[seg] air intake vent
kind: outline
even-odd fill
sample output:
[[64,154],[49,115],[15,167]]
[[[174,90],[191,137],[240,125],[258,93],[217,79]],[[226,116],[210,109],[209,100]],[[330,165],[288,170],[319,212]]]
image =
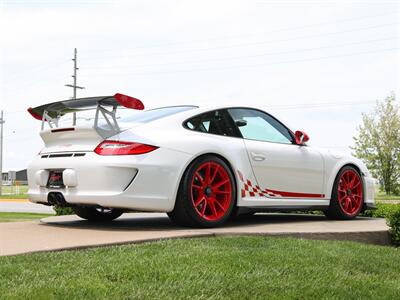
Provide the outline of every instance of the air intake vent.
[[45,155],[41,155],[41,158],[57,158],[74,157],[82,157],[86,155],[86,153],[66,153],[62,154],[53,154]]

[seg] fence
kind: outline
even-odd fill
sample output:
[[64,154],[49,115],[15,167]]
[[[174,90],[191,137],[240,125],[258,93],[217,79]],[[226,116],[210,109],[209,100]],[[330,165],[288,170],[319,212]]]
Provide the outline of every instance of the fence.
[[2,194],[3,196],[12,195],[24,195],[26,194],[28,189],[27,182],[25,181],[17,181],[13,182],[9,181],[3,181],[2,188]]

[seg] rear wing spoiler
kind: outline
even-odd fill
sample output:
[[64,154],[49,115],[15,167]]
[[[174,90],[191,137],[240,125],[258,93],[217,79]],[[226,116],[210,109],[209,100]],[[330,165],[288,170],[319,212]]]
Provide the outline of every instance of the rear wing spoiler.
[[[44,130],[44,126],[46,122],[49,124],[50,128],[58,128],[58,122],[60,118],[66,114],[80,112],[78,111],[92,110],[96,109],[94,128],[98,127],[99,114],[101,113],[106,121],[110,129],[118,131],[119,127],[116,118],[116,109],[122,106],[129,109],[142,110],[144,109],[144,105],[140,100],[123,94],[118,93],[113,96],[102,96],[83,98],[53,102],[33,108],[28,108],[28,112],[36,119],[42,121],[42,130]],[[74,127],[76,124],[76,119],[74,113],[73,124]]]

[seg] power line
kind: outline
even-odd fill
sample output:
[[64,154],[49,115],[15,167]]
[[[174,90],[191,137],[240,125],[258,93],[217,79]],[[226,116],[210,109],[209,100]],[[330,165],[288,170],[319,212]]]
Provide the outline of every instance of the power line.
[[[399,50],[400,48],[389,48],[387,49],[383,49],[371,51],[357,52],[339,55],[335,55],[322,57],[304,59],[280,61],[269,63],[263,63],[248,65],[242,65],[222,67],[210,68],[201,68],[193,69],[179,70],[155,72],[148,72],[126,73],[117,73],[113,74],[108,72],[107,75],[112,76],[116,75],[119,76],[136,76],[147,75],[162,74],[185,73],[197,72],[208,71],[213,71],[226,70],[237,69],[256,68],[274,65],[289,63],[294,63],[312,61],[322,60],[327,59],[344,57],[357,55],[361,55],[375,53]],[[104,74],[94,74],[90,76],[104,76]]]
[[11,75],[12,76],[7,77],[7,79],[15,79],[20,77],[27,73],[33,73],[42,72],[49,69],[57,67],[66,63],[67,61],[68,60],[64,60],[62,61],[55,61],[55,63],[48,64],[43,66],[43,65],[36,66],[30,69],[25,69],[22,71],[20,71]]
[[[201,63],[205,62],[233,60],[240,59],[261,57],[271,55],[289,54],[292,53],[304,52],[316,50],[335,48],[346,46],[353,45],[368,43],[393,40],[397,40],[397,37],[389,37],[385,38],[363,41],[359,41],[333,45],[317,47],[298,49],[286,51],[272,52],[263,53],[252,55],[245,55],[239,56],[218,58],[214,58],[198,60],[193,60],[183,61],[168,63],[161,63],[145,64],[139,65],[135,64],[135,68],[138,67],[154,66],[167,65],[185,64],[192,63]],[[125,65],[124,66],[100,67],[102,66],[96,67],[85,67],[89,70],[96,69],[104,69],[121,68],[125,67],[130,68],[133,66]]]
[[[327,24],[332,24],[348,22],[356,21],[360,20],[365,19],[371,20],[371,18],[376,18],[384,16],[396,14],[396,12],[392,12],[383,14],[375,15],[367,15],[356,18],[346,18],[317,23],[304,25],[300,26],[280,28],[263,32],[262,35],[279,32],[286,31],[294,31],[301,30],[305,28],[320,27]],[[260,36],[261,34],[242,34],[240,35],[222,36],[204,39],[197,39],[189,41],[181,42],[177,42],[159,43],[151,45],[145,45],[133,47],[128,49],[129,50],[135,50],[139,49],[150,48],[174,45],[188,45],[201,42],[216,41],[214,40],[220,41],[224,39],[231,39],[247,37],[251,37]],[[114,53],[115,49],[97,49],[95,50],[87,50],[88,53],[108,52],[110,51]],[[125,47],[124,50],[127,50]]]
[[395,22],[393,23],[389,23],[371,26],[352,29],[339,31],[335,32],[326,33],[311,35],[305,35],[291,38],[274,40],[260,41],[248,43],[242,43],[226,46],[219,46],[204,48],[200,48],[180,50],[171,51],[163,52],[139,53],[130,55],[107,56],[91,57],[85,59],[91,61],[96,60],[101,60],[105,58],[115,58],[128,57],[149,56],[171,54],[183,53],[196,52],[209,51],[221,49],[229,49],[238,47],[242,47],[273,43],[278,42],[282,42],[303,39],[340,34],[378,28],[383,27],[400,24]]
[[269,109],[280,110],[302,109],[318,108],[333,107],[351,106],[364,105],[375,104],[376,102],[377,101],[349,102],[343,102],[341,101],[340,103],[336,102],[313,103],[295,104],[280,105],[276,105],[268,106]]

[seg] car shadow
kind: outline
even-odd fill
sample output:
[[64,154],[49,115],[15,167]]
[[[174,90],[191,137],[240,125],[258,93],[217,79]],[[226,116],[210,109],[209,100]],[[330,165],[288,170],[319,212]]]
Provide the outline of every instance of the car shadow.
[[[139,214],[131,213],[115,220],[108,222],[90,222],[73,216],[69,218],[62,217],[58,220],[56,217],[41,219],[41,226],[62,227],[67,228],[95,230],[116,231],[157,231],[204,230],[208,229],[191,228],[179,226],[170,221],[167,215],[155,214]],[[239,216],[223,225],[224,228],[247,227],[270,224],[283,224],[303,222],[308,222],[325,221],[329,219],[322,215],[299,214],[265,213],[258,213],[251,216]],[[362,218],[357,219],[362,220]]]

